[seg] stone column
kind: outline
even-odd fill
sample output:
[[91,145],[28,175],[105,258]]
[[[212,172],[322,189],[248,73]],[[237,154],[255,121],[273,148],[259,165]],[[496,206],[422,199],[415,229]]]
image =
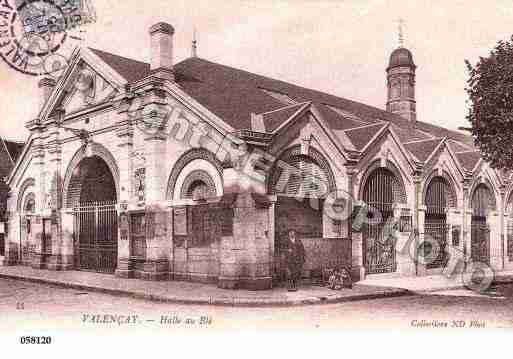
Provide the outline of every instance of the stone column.
[[[132,124],[128,119],[118,124],[118,128],[116,132],[118,138],[119,158],[118,162],[119,174],[119,191],[118,218],[118,240],[117,265],[115,275],[124,278],[129,278],[133,277],[134,263],[131,262],[130,255],[130,217],[128,211],[128,207],[130,203],[135,202],[134,195],[133,168],[132,161],[134,132]],[[125,106],[122,110],[126,110]]]
[[5,243],[5,253],[3,261],[1,264],[4,266],[9,266],[18,264],[19,258],[19,239],[20,221],[20,217],[16,210],[16,196],[11,193],[7,200],[7,206],[6,221],[6,233],[4,237]]
[[427,269],[425,257],[424,253],[422,253],[424,246],[420,245],[425,241],[425,215],[427,207],[423,205],[421,206],[419,205],[417,209],[417,219],[418,239],[417,243],[416,250],[418,254],[416,257],[417,267],[417,276],[423,276],[427,275]]
[[470,180],[463,180],[463,199],[462,222],[462,241],[463,257],[465,260],[465,264],[464,269],[466,269],[467,263],[471,256],[471,223],[473,211],[472,210],[470,200]]
[[424,238],[424,227],[425,207],[421,214],[421,204],[423,203],[422,194],[422,173],[418,171],[414,171],[413,175],[414,187],[414,212],[412,217],[413,237],[414,235],[413,245],[414,249],[409,252],[413,252],[415,265],[416,265],[416,276],[425,275],[425,266],[420,264],[420,256],[422,255],[419,251],[419,247],[422,242]]
[[158,207],[152,207],[148,206],[145,213],[146,219],[146,257],[143,269],[139,274],[141,279],[152,280],[169,280],[169,254],[168,227],[170,215],[168,211]]
[[269,228],[269,204],[263,206],[255,201],[254,194],[248,193],[238,194],[234,203],[233,236],[222,237],[220,248],[220,271],[218,283],[218,287],[229,289],[241,289],[260,290],[272,288],[272,266],[268,236]]
[[499,215],[500,237],[499,236],[500,244],[500,253],[499,251],[500,259],[499,270],[504,270],[506,261],[506,236],[507,232],[506,227],[506,222],[504,218],[505,211],[506,205],[506,186],[501,186],[500,191],[501,203],[499,209]]
[[[353,223],[351,217],[347,222],[347,233],[351,240],[351,275],[353,281],[363,280],[365,278],[364,255],[364,250],[363,235],[360,229],[356,230],[352,227]],[[352,212],[359,211],[365,211],[362,207],[364,203],[357,200],[358,196],[357,192],[356,175],[356,168],[352,167],[347,167],[347,171],[346,173],[348,177],[347,186],[347,193],[351,194],[352,202]],[[353,216],[358,216],[358,213],[352,213]]]
[[42,269],[46,267],[46,261],[44,255],[42,251],[43,247],[43,234],[44,236],[43,220],[41,216],[34,217],[31,225],[33,234],[32,238],[33,242],[33,251],[31,264],[32,268],[38,269]]
[[144,268],[140,275],[142,279],[153,280],[169,280],[169,264],[170,242],[168,239],[168,229],[170,214],[165,203],[166,182],[163,163],[162,162],[166,157],[166,136],[162,133],[156,133],[145,138],[146,160],[146,172],[145,176],[146,190],[146,208],[145,212],[146,222],[146,258],[143,268]]
[[[62,238],[62,219],[61,215],[62,201],[62,173],[61,169],[62,163],[62,147],[60,139],[60,129],[56,126],[50,129],[50,140],[48,144],[48,162],[46,165],[49,169],[51,182],[50,195],[51,199],[50,204],[51,216],[50,214],[51,236],[51,254],[48,259],[47,268],[51,270],[58,270],[62,269],[62,249],[63,245]],[[61,109],[58,115],[61,118],[57,121],[64,121],[64,113]]]
[[500,221],[501,223],[500,213],[503,211],[491,211],[487,216],[487,221],[488,227],[490,231],[489,236],[489,256],[490,264],[491,268],[495,271],[501,271],[503,264],[502,255],[501,232]]
[[72,211],[68,209],[63,209],[61,212],[62,236],[62,240],[60,256],[60,270],[70,270],[74,269],[75,264],[74,260],[75,250],[75,246],[76,240],[74,236],[74,215]]

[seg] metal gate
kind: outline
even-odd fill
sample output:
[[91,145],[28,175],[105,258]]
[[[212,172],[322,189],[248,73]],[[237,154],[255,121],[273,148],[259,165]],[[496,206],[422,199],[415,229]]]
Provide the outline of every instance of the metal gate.
[[364,257],[366,270],[368,274],[395,272],[397,268],[396,258],[395,243],[394,237],[389,235],[387,224],[388,219],[393,217],[393,205],[396,194],[398,190],[398,182],[393,173],[385,168],[377,168],[369,177],[365,185],[363,195],[363,199],[368,206],[373,207],[369,212],[368,217],[374,217],[376,210],[379,211],[381,218],[370,218],[370,223],[363,228]]
[[489,264],[489,254],[490,250],[489,246],[490,238],[490,231],[486,221],[486,217],[473,217],[471,227],[471,257],[474,262],[477,261]]
[[369,274],[373,274],[395,272],[397,268],[395,245],[395,240],[393,236],[388,235],[387,224],[388,219],[392,217],[392,213],[382,211],[382,222],[377,224],[365,225],[364,230],[365,259],[366,271]]
[[76,268],[81,270],[105,273],[112,273],[115,271],[117,262],[117,239],[118,235],[117,222],[117,212],[113,201],[106,202],[94,202],[74,208],[74,232],[76,244],[75,247]]
[[[424,252],[426,263],[426,267],[429,269],[445,267],[447,263],[448,259],[446,248],[449,228],[446,222],[446,210],[450,204],[454,205],[454,200],[449,183],[444,177],[438,176],[430,180],[426,193],[425,201],[426,207],[426,214],[424,228],[424,235],[431,238],[425,242]],[[430,241],[434,241],[438,244],[436,250],[433,245],[429,245]]]
[[484,184],[479,184],[476,188],[472,196],[472,202],[471,200],[473,214],[471,224],[471,257],[473,261],[477,261],[489,264],[490,246],[490,231],[486,221],[488,210],[495,208],[495,200],[493,195],[489,188]]
[[[429,218],[429,221],[426,221],[424,228],[424,234],[430,236],[432,240],[436,241],[438,245],[437,251],[430,253],[434,250],[433,247],[429,248],[425,248],[425,259],[429,259],[427,262],[426,266],[428,269],[439,268],[444,268],[448,261],[448,257],[446,249],[447,244],[448,230],[449,230],[448,226],[445,222],[445,217],[441,218],[438,218],[438,220],[434,218]],[[436,257],[433,256],[436,254]]]

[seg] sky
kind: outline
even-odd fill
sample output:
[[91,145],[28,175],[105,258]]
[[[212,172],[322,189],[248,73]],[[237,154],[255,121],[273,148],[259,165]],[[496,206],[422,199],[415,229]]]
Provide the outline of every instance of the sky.
[[[398,19],[403,18],[405,46],[412,51],[417,68],[416,86],[417,116],[419,120],[455,129],[466,125],[467,99],[465,89],[467,74],[464,59],[474,63],[482,56],[487,56],[498,40],[508,40],[513,33],[513,4],[511,0],[463,1],[418,0],[414,1],[390,0],[198,0],[91,0],[96,10],[97,22],[84,27],[83,41],[67,39],[64,54],[76,46],[88,46],[143,61],[149,62],[149,26],[163,20],[175,27],[175,62],[190,57],[193,32],[197,28],[198,54],[202,58],[333,94],[381,108],[385,108],[386,94],[386,76],[385,71],[390,53],[398,46]],[[24,124],[36,117],[39,104],[37,84],[38,78],[16,72],[0,60],[0,137],[23,141],[29,135]]]

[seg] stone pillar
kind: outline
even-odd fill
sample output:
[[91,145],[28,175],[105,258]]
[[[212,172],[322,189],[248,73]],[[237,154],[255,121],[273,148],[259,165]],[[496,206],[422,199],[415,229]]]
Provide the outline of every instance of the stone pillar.
[[234,203],[233,236],[222,237],[220,248],[220,271],[218,283],[218,287],[229,289],[241,289],[260,290],[272,288],[272,268],[270,243],[268,238],[269,228],[269,204],[263,206],[255,201],[254,195],[250,193],[238,194]]
[[409,252],[413,252],[415,265],[416,267],[415,269],[416,275],[425,275],[425,266],[421,266],[419,262],[420,257],[419,249],[420,243],[422,243],[424,232],[424,226],[425,210],[421,215],[421,204],[423,203],[422,194],[422,173],[418,171],[413,171],[414,189],[414,212],[412,218],[412,225],[414,240],[413,244],[414,249]]
[[8,199],[7,209],[8,207],[6,230],[6,234],[4,238],[5,242],[5,253],[2,265],[7,266],[16,265],[19,261],[20,225],[20,217],[18,213],[14,212],[16,207],[16,203],[15,198],[17,197],[11,195]]
[[[355,231],[352,227],[352,222],[351,218],[356,215],[357,217],[359,213],[352,213],[352,217],[347,221],[347,233],[351,240],[351,275],[353,281],[363,280],[365,278],[363,234],[360,230]],[[356,172],[355,167],[351,166],[346,168],[348,169],[346,173],[348,177],[347,186],[347,192],[351,195],[352,201],[352,212],[362,210],[363,202],[357,202],[358,197],[356,179]]]
[[[62,147],[60,139],[60,128],[56,126],[49,129],[50,133],[50,140],[48,143],[48,159],[46,166],[48,167],[51,181],[50,196],[51,199],[49,207],[51,213],[50,218],[51,232],[51,254],[48,259],[47,268],[51,270],[58,270],[62,269],[62,248],[63,244],[62,239],[62,215],[61,211],[62,207],[62,172],[61,168],[62,164]],[[65,115],[64,110],[60,109],[57,115],[58,117],[57,122],[63,123]]]
[[[118,158],[119,178],[119,192],[118,219],[118,238],[117,265],[115,275],[124,278],[133,278],[134,263],[132,263],[130,256],[130,216],[128,212],[128,208],[129,204],[137,201],[134,197],[134,184],[133,161],[132,155],[133,153],[133,137],[134,133],[133,126],[128,120],[119,124],[117,131],[119,154]],[[127,106],[122,107],[119,112],[126,112]]]
[[43,252],[43,237],[44,233],[43,221],[41,216],[35,216],[31,225],[33,234],[32,238],[33,244],[33,248],[32,261],[31,266],[35,269],[41,269],[46,268],[46,260],[45,255]]
[[70,270],[74,269],[74,262],[75,246],[76,240],[74,236],[74,215],[72,211],[68,209],[69,210],[62,210],[61,214],[62,232],[60,251],[60,261],[58,269],[63,270]]
[[138,275],[141,279],[152,280],[169,280],[169,261],[170,243],[168,240],[168,226],[170,218],[170,212],[159,207],[152,207],[148,206],[145,213],[146,221],[146,258],[143,265],[143,269]]
[[467,263],[471,256],[471,223],[473,211],[472,211],[470,199],[470,180],[463,180],[463,199],[462,222],[462,241],[463,257],[465,260],[465,264],[464,269],[466,269]]
[[487,221],[488,227],[490,231],[489,236],[489,247],[490,265],[492,269],[496,272],[501,270],[503,265],[502,255],[501,250],[502,250],[501,241],[500,212],[492,211],[487,215]]
[[145,188],[146,204],[155,204],[165,200],[166,186],[166,176],[162,162],[166,157],[166,138],[165,134],[155,134],[145,138],[146,163],[145,182]]
[[500,263],[499,270],[504,270],[506,261],[506,236],[507,232],[506,227],[506,222],[504,217],[506,206],[506,186],[501,186],[500,191],[500,196],[501,201],[499,209],[499,224],[500,232],[499,236],[500,246],[500,253],[499,251],[500,259]]
[[117,265],[115,273],[116,277],[127,278],[134,278],[134,265],[130,258],[130,216],[127,210],[127,206],[125,203],[121,203],[118,207],[118,252]]
[[423,276],[427,275],[427,268],[424,253],[419,252],[422,251],[424,246],[420,244],[422,244],[425,239],[425,215],[427,208],[426,206],[422,206],[418,205],[417,217],[418,239],[416,249],[418,253],[416,257],[417,265],[417,276]]

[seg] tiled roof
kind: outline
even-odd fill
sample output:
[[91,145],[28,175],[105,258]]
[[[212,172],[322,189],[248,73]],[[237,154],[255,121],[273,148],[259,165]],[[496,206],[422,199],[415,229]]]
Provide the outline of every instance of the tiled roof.
[[[298,103],[312,102],[333,131],[346,130],[367,124],[389,121],[403,143],[425,139],[446,137],[472,147],[472,138],[459,132],[446,129],[426,122],[416,121],[414,126],[407,120],[396,114],[357,102],[241,70],[194,57],[186,59],[174,66],[176,82],[185,92],[222,119],[236,130],[251,129],[251,114],[262,114],[283,108],[285,104],[282,98],[287,98],[288,102],[294,101]],[[148,75],[150,68],[148,64],[118,56],[95,49],[90,49],[130,82],[134,82]],[[267,116],[269,129],[276,129],[282,122],[289,118],[285,112],[271,117]],[[356,147],[364,147],[363,140],[369,135],[363,135],[356,140]]]
[[305,105],[304,103],[300,104],[284,107],[274,111],[268,112],[262,114],[264,121],[265,128],[268,133],[272,132],[278,128],[282,124],[298,111]]
[[441,137],[437,139],[431,139],[406,143],[404,144],[405,148],[417,158],[420,162],[425,162],[429,157],[435,150],[442,140]]
[[461,164],[466,170],[471,171],[473,170],[477,163],[481,158],[479,151],[469,151],[465,152],[460,152],[455,154]]
[[353,129],[347,130],[346,129],[345,133],[356,148],[358,150],[362,150],[370,141],[387,123],[379,123]]
[[453,152],[462,152],[467,151],[474,150],[474,148],[472,145],[454,141],[453,140],[449,140],[448,143],[451,148]]
[[22,152],[24,147],[24,143],[20,142],[5,140],[5,144],[14,163],[15,163]]
[[119,73],[123,77],[129,82],[134,82],[144,77],[149,73],[150,69],[150,65],[146,63],[123,57],[99,50],[93,48],[89,48],[93,53],[99,57],[106,63]]

